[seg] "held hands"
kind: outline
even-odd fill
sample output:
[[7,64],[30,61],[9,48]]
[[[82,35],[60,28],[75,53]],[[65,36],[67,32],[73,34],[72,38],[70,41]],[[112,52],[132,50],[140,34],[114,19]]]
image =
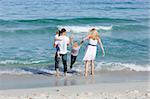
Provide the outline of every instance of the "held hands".
[[79,43],[82,44],[83,44],[84,41],[83,40]]

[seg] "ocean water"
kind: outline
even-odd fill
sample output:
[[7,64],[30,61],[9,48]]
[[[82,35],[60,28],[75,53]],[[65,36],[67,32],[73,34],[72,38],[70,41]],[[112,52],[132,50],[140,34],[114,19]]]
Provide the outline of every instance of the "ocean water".
[[[150,1],[148,0],[0,0],[0,74],[7,73],[29,73],[33,73],[54,72],[54,60],[55,48],[53,48],[53,45],[55,33],[58,28],[64,27],[68,30],[67,35],[69,36],[73,36],[76,41],[80,42],[82,38],[86,36],[89,29],[93,27],[97,28],[100,35],[106,52],[106,56],[102,58],[102,53],[99,46],[98,51],[95,64],[96,64],[95,70],[99,71],[104,70],[112,71],[119,70],[125,70],[146,71],[150,71],[149,44],[149,30],[150,26],[149,22],[150,6],[149,7]],[[82,61],[85,52],[86,46],[88,42],[85,42],[82,46],[79,53],[76,64],[74,65],[73,69],[77,71],[84,71],[84,62]],[[70,63],[70,53],[68,53],[68,68]],[[70,47],[67,48],[70,50]]]

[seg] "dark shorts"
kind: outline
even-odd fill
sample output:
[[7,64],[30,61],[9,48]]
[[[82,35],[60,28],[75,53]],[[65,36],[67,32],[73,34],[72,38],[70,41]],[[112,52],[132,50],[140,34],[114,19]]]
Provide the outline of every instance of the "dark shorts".
[[56,52],[59,52],[60,50],[59,46],[58,45],[57,43],[56,48]]
[[[64,72],[67,72],[67,54],[61,54],[59,55],[61,56],[64,69]],[[58,69],[59,69],[59,67],[60,57],[58,57],[58,55],[56,51],[55,58],[55,70]]]
[[71,61],[70,68],[72,68],[74,63],[75,63],[77,56],[75,56],[71,55]]

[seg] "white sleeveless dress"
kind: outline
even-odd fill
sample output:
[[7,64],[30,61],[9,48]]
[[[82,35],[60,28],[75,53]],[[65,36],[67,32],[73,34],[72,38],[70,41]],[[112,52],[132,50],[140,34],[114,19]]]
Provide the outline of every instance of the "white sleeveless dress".
[[89,43],[87,47],[87,49],[85,55],[83,59],[85,61],[95,60],[96,55],[97,51],[97,43],[98,41],[97,40],[89,39]]

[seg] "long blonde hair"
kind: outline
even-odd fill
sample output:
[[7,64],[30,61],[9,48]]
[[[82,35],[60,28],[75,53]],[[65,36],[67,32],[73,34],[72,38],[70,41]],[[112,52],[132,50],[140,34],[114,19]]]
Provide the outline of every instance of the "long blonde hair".
[[90,30],[90,37],[89,38],[94,40],[98,40],[99,36],[97,30],[94,28]]

